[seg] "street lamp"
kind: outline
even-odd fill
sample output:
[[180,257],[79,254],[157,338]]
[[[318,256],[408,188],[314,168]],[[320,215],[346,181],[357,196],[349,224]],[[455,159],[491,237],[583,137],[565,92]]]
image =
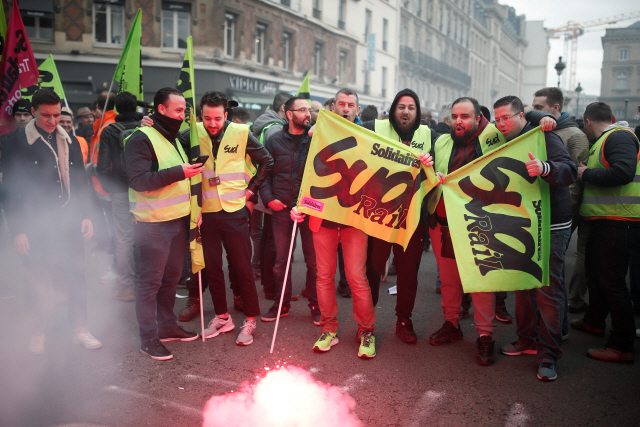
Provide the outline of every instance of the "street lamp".
[[627,121],[628,121],[627,114],[628,110],[628,106],[629,100],[628,98],[626,99],[625,100],[625,107],[624,120]]
[[575,90],[576,94],[576,117],[578,116],[579,112],[579,98],[581,91],[582,93],[583,88],[582,88],[580,83],[579,83]]
[[566,64],[562,62],[562,56],[560,56],[559,59],[558,63],[554,67],[557,73],[558,77],[558,88],[560,88],[560,77],[563,71],[566,67]]

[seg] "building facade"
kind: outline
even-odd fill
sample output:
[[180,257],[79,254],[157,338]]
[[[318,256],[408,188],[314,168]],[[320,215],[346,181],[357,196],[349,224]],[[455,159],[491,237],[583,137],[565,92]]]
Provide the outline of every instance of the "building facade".
[[640,105],[640,21],[624,28],[607,29],[605,34],[602,38],[603,56],[600,96],[599,100],[610,105],[617,120],[627,120],[636,123],[640,117],[637,110]]
[[538,90],[547,86],[548,59],[550,47],[549,38],[543,25],[543,21],[525,21],[525,33],[527,44],[524,53],[523,63],[524,65],[524,74],[522,94],[522,99],[525,104],[531,104],[534,93]]

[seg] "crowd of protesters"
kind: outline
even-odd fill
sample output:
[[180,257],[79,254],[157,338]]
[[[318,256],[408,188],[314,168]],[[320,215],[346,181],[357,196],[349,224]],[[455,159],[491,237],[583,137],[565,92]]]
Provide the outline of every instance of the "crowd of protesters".
[[[31,318],[29,353],[44,353],[48,287],[57,280],[68,286],[68,310],[75,341],[90,350],[102,345],[86,328],[87,312],[83,240],[96,235],[98,247],[114,254],[112,266],[99,280],[113,284],[114,299],[134,302],[140,330],[140,352],[158,361],[174,357],[162,342],[196,340],[200,335],[178,325],[202,314],[198,278],[191,273],[189,241],[202,241],[205,269],[201,272],[203,290],[209,289],[215,313],[203,333],[207,339],[236,329],[228,310],[222,258],[225,251],[235,308],[245,315],[236,344],[251,345],[258,318],[267,323],[289,315],[291,302],[306,296],[311,321],[322,330],[311,350],[324,353],[339,342],[337,295],[352,299],[359,358],[375,358],[375,309],[385,265],[397,275],[396,334],[404,343],[417,343],[412,320],[418,286],[433,286],[417,280],[422,257],[431,245],[439,268],[435,294],[440,294],[444,324],[428,338],[433,346],[449,344],[463,339],[460,323],[473,308],[477,362],[486,366],[495,363],[494,320],[512,324],[513,318],[506,309],[504,292],[464,292],[449,238],[445,197],[425,197],[420,221],[406,248],[366,235],[362,230],[297,212],[296,206],[315,123],[322,107],[370,131],[420,150],[420,162],[435,169],[440,184],[446,182],[446,175],[487,153],[479,136],[494,135],[510,141],[541,125],[548,159],[542,161],[530,155],[526,171],[550,184],[550,250],[548,286],[515,292],[516,340],[499,348],[504,355],[537,354],[539,380],[555,381],[563,340],[568,339],[570,328],[605,337],[607,316],[611,314],[611,331],[603,347],[588,350],[587,356],[604,362],[634,362],[635,315],[640,314],[640,180],[638,136],[625,122],[616,122],[607,103],[592,102],[578,120],[563,111],[564,97],[558,88],[542,88],[529,103],[511,95],[495,101],[492,113],[470,96],[443,105],[436,123],[410,88],[399,91],[388,111],[380,112],[372,105],[361,108],[357,92],[345,87],[322,104],[283,92],[276,94],[271,108],[250,124],[250,114],[219,91],[206,92],[197,108],[199,148],[192,148],[190,129],[180,131],[187,111],[184,96],[177,89],[163,88],[154,95],[155,112],[147,117],[141,113],[131,93],[102,93],[91,106],[68,111],[54,92],[44,88],[13,106],[17,131],[0,139],[1,201],[16,250],[25,263],[24,299]],[[306,270],[304,286],[295,290],[287,270],[294,220],[299,231]],[[192,177],[201,177],[202,211],[195,228],[190,225]],[[571,236],[577,228],[577,261],[570,281],[565,281],[565,255]],[[256,281],[261,281],[264,297],[274,303],[261,315]],[[177,285],[189,289],[185,307],[175,307]],[[568,321],[568,313],[584,313],[583,318]]]

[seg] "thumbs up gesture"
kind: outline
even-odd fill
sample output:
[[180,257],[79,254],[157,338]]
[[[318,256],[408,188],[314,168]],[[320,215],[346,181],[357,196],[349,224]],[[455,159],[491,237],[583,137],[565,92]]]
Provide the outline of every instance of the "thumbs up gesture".
[[542,161],[541,161],[533,156],[531,152],[529,152],[530,161],[526,162],[527,171],[531,177],[539,176],[542,174],[543,170],[543,166]]

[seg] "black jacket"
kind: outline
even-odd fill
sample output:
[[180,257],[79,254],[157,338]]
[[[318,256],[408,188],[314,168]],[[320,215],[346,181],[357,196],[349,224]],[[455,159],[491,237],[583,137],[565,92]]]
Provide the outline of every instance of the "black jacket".
[[442,122],[437,123],[437,124],[433,130],[438,134],[441,135],[446,134],[450,134],[451,128],[452,127],[443,122]]
[[127,192],[129,187],[127,173],[122,162],[124,153],[120,143],[120,137],[122,130],[133,129],[137,128],[141,124],[137,113],[130,115],[119,114],[115,117],[116,123],[112,123],[103,129],[100,138],[100,153],[96,168],[97,175],[106,193]]
[[[252,162],[257,168],[256,174],[246,188],[255,194],[248,201],[255,203],[257,202],[257,195],[261,185],[268,175],[273,167],[274,161],[270,154],[253,134],[249,131],[246,147],[246,152],[250,157]],[[217,157],[218,150],[225,131],[231,122],[226,121],[223,130],[215,140],[212,140],[212,154]],[[178,134],[178,139],[183,147],[188,147],[190,143],[190,130],[188,129]],[[188,150],[185,148],[185,152],[191,157]]]
[[586,169],[583,173],[582,178],[584,182],[600,187],[613,187],[625,185],[629,183],[634,179],[636,171],[639,146],[638,140],[633,133],[625,130],[621,130],[610,133],[604,146],[604,156],[611,167],[604,169]]
[[260,195],[262,200],[265,205],[276,199],[279,200],[290,209],[294,206],[297,199],[297,193],[295,189],[295,178],[298,172],[304,168],[311,139],[306,131],[300,142],[297,145],[288,130],[290,125],[286,123],[281,131],[268,138],[265,143],[265,147],[271,154],[274,160],[274,166],[270,173],[264,181],[260,189]]

